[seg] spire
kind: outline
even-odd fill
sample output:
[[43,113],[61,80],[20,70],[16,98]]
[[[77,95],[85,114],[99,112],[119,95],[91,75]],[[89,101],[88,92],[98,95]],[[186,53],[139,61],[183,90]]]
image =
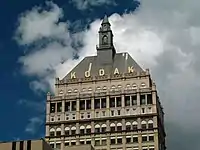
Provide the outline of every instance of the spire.
[[108,18],[106,14],[105,14],[104,18],[102,22],[102,24],[110,24]]

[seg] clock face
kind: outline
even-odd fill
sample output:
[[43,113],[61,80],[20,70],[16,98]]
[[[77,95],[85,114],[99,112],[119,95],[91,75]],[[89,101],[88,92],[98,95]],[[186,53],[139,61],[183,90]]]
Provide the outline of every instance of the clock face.
[[106,30],[107,29],[107,25],[104,25],[103,28],[103,30]]
[[103,38],[103,44],[107,44],[108,42],[108,38],[109,37],[105,36]]

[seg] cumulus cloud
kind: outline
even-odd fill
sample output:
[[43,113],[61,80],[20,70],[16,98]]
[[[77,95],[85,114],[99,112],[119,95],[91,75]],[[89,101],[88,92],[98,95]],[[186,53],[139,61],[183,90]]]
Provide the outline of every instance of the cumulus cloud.
[[[197,119],[200,112],[199,106],[200,102],[198,101],[200,94],[198,90],[200,87],[199,71],[200,43],[199,37],[200,27],[200,22],[197,16],[200,12],[198,7],[200,2],[193,0],[188,1],[174,0],[156,0],[152,1],[144,0],[136,12],[125,13],[121,16],[116,13],[109,17],[114,34],[115,46],[118,52],[128,51],[136,61],[144,68],[150,68],[152,75],[156,82],[159,90],[159,94],[165,111],[167,133],[168,149],[177,150],[200,149],[198,142],[199,131],[196,131],[200,125],[200,120]],[[67,74],[74,65],[78,63],[81,59],[87,55],[94,55],[98,37],[98,31],[101,21],[98,19],[91,23],[89,28],[71,35],[68,29],[68,23],[62,22],[63,32],[60,32],[59,22],[59,18],[64,14],[60,15],[57,15],[57,19],[51,19],[51,22],[47,21],[49,25],[54,24],[53,29],[58,31],[47,30],[51,31],[46,35],[45,26],[41,27],[38,33],[34,33],[32,38],[29,37],[31,31],[34,30],[34,26],[28,27],[30,23],[24,24],[23,19],[19,18],[19,27],[17,31],[19,36],[17,36],[19,44],[29,44],[37,40],[41,40],[41,36],[51,40],[53,36],[54,41],[49,43],[44,47],[32,51],[19,59],[23,66],[24,72],[28,75],[36,75],[39,79],[38,83],[44,83],[53,87],[54,76],[62,77]],[[51,17],[52,12],[57,13],[63,11],[55,4],[51,4],[52,8],[50,11],[35,11],[37,8],[25,13],[22,18],[31,22],[29,14],[35,13],[38,22],[43,19],[43,13]],[[82,43],[83,47],[79,48],[78,53],[80,57],[77,61],[73,59],[73,52],[78,52],[73,48],[71,40],[76,43]],[[61,39],[65,45],[58,42]],[[37,89],[43,85],[38,84]],[[191,136],[193,140],[189,143]],[[39,63],[41,66],[34,65]],[[54,11],[55,8],[60,11]],[[64,34],[69,35],[63,37]]]
[[71,2],[75,5],[77,9],[82,10],[83,10],[93,7],[91,6],[96,6],[109,5],[113,5],[117,4],[115,2],[115,0],[71,0]]

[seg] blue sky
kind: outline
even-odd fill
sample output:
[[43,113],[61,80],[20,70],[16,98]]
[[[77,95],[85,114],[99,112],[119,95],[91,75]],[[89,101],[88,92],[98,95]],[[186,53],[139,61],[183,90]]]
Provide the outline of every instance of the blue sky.
[[[128,0],[122,2],[121,0],[67,0],[46,1],[38,0],[15,2],[8,0],[0,2],[0,15],[1,19],[0,30],[0,66],[1,72],[0,76],[1,94],[0,116],[2,120],[0,127],[0,141],[6,141],[16,139],[28,139],[44,137],[45,104],[46,92],[50,90],[53,94],[54,77],[58,77],[62,78],[68,71],[84,57],[88,55],[94,55],[98,36],[97,32],[102,18],[106,13],[109,17],[114,34],[114,43],[118,52],[126,51],[144,68],[150,68],[151,74],[157,85],[161,101],[164,107],[167,136],[167,142],[169,149],[175,150],[199,149],[200,147],[198,140],[200,132],[195,130],[200,127],[199,114],[199,100],[200,94],[198,89],[200,88],[199,76],[200,38],[200,21],[197,19],[200,12],[196,0],[185,1],[177,0],[170,0],[166,1],[162,0],[142,0],[138,1]],[[73,57],[78,56],[76,60]]]

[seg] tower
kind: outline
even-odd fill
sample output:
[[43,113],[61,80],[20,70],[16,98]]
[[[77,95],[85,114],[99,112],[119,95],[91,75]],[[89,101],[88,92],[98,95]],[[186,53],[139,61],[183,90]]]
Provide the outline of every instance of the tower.
[[46,138],[53,147],[63,150],[68,146],[90,144],[94,146],[96,150],[165,150],[164,112],[159,99],[155,83],[153,82],[148,69],[144,70],[140,67],[128,53],[116,53],[113,43],[113,34],[107,16],[105,16],[99,30],[99,44],[97,47],[97,56],[87,56],[62,79],[56,78],[55,83],[55,94],[53,95],[49,93],[47,94],[46,115]]

